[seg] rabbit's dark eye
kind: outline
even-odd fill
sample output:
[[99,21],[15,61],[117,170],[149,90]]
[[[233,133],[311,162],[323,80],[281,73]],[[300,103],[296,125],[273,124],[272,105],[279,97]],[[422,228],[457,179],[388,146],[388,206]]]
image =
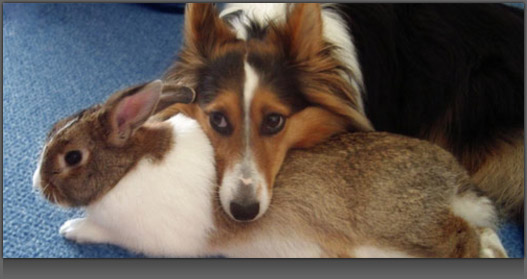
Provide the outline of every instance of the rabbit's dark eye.
[[70,166],[74,166],[81,162],[82,158],[82,154],[81,152],[77,150],[72,150],[74,151],[68,151],[70,152],[66,153],[65,158],[66,163]]

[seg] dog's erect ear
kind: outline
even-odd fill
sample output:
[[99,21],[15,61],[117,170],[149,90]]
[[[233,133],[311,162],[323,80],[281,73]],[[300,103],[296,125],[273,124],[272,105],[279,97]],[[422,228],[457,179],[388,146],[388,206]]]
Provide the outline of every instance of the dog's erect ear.
[[321,10],[320,4],[316,3],[297,3],[290,6],[286,21],[285,31],[290,41],[290,54],[294,56],[299,61],[306,60],[320,52],[324,46]]
[[108,121],[109,133],[108,142],[115,146],[123,146],[133,134],[154,112],[160,98],[163,84],[161,80],[157,80],[147,84],[130,89],[123,92],[116,93],[109,98],[105,105],[108,111],[106,121]]
[[235,33],[233,33],[219,16],[218,12],[214,4],[210,3],[190,3],[186,5],[185,18],[185,45],[189,48],[194,50],[204,57],[209,57],[216,45],[220,45],[227,41],[236,39]]

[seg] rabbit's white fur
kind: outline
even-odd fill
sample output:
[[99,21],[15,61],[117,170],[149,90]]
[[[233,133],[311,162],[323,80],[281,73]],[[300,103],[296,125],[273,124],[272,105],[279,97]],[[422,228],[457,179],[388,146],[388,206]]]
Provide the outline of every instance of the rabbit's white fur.
[[65,237],[79,242],[110,243],[152,256],[196,256],[204,254],[209,232],[213,229],[213,211],[212,207],[215,173],[213,150],[208,139],[196,121],[179,114],[166,121],[173,126],[174,145],[161,162],[154,163],[147,159],[143,159],[109,192],[96,202],[86,207],[86,218],[69,220],[61,227],[60,232]]

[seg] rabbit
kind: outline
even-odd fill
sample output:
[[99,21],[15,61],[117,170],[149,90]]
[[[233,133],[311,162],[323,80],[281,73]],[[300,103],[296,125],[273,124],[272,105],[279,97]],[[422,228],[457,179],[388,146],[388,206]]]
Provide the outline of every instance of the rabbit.
[[[232,257],[508,257],[495,231],[495,210],[491,201],[475,190],[466,173],[449,153],[428,142],[390,134],[373,132],[340,134],[308,150],[294,150],[289,153],[278,176],[270,209],[262,218],[252,222],[237,222],[228,217],[219,204],[215,154],[209,140],[197,122],[181,113],[176,114],[164,121],[150,120],[162,95],[163,83],[158,80],[114,93],[105,103],[91,107],[57,122],[49,133],[33,178],[33,183],[47,200],[62,207],[85,207],[85,217],[67,220],[58,231],[67,239],[80,243],[102,243],[113,244],[152,257],[193,257],[219,255]],[[192,102],[194,90],[182,90],[170,102]]]

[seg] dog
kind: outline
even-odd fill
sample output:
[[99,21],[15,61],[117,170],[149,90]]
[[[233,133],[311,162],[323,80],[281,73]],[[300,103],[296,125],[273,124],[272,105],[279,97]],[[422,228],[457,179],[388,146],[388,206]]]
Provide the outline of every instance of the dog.
[[429,140],[451,152],[468,171],[476,184],[499,205],[504,215],[523,219],[523,170],[524,151],[523,104],[523,18],[520,12],[504,5],[430,4],[290,4],[278,3],[266,4],[238,3],[227,5],[220,15],[214,4],[189,4],[186,9],[183,46],[175,63],[167,71],[163,81],[168,84],[183,85],[196,91],[196,101],[190,105],[175,105],[164,113],[183,112],[198,121],[214,145],[221,205],[231,218],[240,221],[256,220],[263,215],[269,206],[275,177],[288,150],[295,148],[310,148],[336,134],[347,131],[386,131]]

